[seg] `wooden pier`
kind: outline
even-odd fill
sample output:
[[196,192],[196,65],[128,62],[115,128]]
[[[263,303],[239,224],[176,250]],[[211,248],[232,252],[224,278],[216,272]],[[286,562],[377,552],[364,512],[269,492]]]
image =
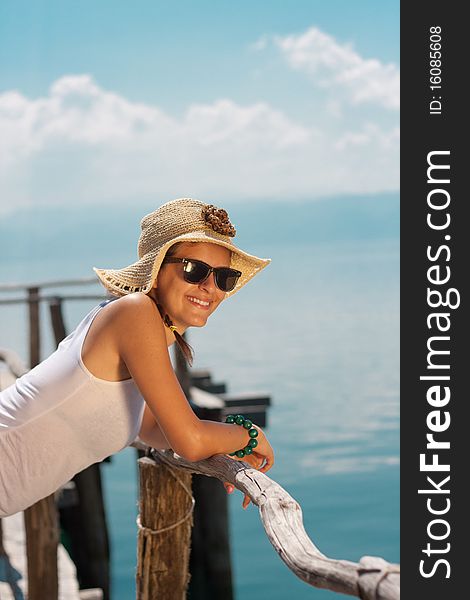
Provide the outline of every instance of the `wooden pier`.
[[[24,513],[19,513],[0,520],[0,527],[2,531],[0,549],[0,600],[22,600],[28,598],[28,576],[26,554],[26,538],[24,524]],[[57,569],[59,582],[58,591],[58,600],[102,600],[103,596],[100,589],[79,590],[75,567],[67,552],[60,543],[57,547]]]

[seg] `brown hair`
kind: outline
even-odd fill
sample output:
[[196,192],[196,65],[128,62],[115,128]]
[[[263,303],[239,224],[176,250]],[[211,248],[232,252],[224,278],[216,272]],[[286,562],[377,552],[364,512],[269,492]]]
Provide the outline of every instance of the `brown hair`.
[[[178,333],[176,329],[173,329],[175,340],[181,352],[186,360],[191,367],[193,363],[194,352],[193,349],[186,341],[181,334]],[[173,326],[173,323],[169,316],[165,312],[162,306],[157,303],[156,305],[165,324],[169,328]]]

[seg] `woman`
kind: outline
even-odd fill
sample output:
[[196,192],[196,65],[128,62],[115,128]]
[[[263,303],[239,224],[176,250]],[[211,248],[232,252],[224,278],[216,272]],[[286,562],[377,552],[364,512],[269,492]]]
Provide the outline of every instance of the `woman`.
[[[184,198],[168,202],[142,219],[137,262],[120,270],[94,269],[103,285],[115,297],[96,306],[61,343],[53,354],[0,393],[0,518],[25,509],[70,480],[74,474],[131,444],[138,437],[154,448],[170,448],[189,461],[197,461],[216,454],[228,454],[266,472],[273,466],[273,451],[262,430],[257,425],[213,422],[198,419],[187,402],[172,368],[168,349],[175,341],[191,363],[191,349],[181,336],[188,327],[202,327],[224,299],[237,291],[271,261],[247,254],[232,243],[235,231],[225,211],[193,199]],[[226,483],[227,492],[233,491],[233,486]],[[249,498],[245,495],[243,506],[248,506]]]

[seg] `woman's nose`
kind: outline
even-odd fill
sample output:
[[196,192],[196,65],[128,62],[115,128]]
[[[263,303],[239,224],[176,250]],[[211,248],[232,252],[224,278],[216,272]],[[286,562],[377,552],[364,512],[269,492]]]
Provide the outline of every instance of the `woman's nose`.
[[212,292],[217,289],[217,287],[215,283],[214,273],[212,271],[207,278],[202,282],[199,285],[200,288],[205,290],[209,292]]

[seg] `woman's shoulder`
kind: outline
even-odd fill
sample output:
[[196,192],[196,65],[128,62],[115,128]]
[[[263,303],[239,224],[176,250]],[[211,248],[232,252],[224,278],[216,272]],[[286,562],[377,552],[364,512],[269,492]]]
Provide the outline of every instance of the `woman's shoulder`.
[[[130,347],[134,353],[142,354],[143,343],[149,338],[158,343],[162,350],[166,348],[164,326],[157,307],[151,298],[142,293],[138,292],[121,297],[105,305],[93,321],[83,344],[81,354],[86,367],[97,377],[108,380],[117,381],[129,378],[130,374],[127,368],[123,363],[122,354]],[[148,336],[150,330],[161,334]]]
[[152,305],[156,306],[154,302],[150,296],[142,292],[134,292],[118,297],[117,299],[113,299],[110,305],[115,306],[121,307],[128,306],[141,306]]
[[109,303],[103,312],[103,323],[106,328],[109,328],[119,335],[129,330],[129,326],[139,328],[142,323],[159,325],[163,327],[163,322],[159,311],[154,300],[149,296],[141,292],[135,292],[130,294],[123,296]]
[[165,326],[155,301],[147,295],[139,291],[120,298],[112,303],[113,314],[109,313],[108,316],[112,333],[112,341],[117,353],[126,364],[135,360],[144,361],[146,356],[153,362],[155,356],[168,355],[168,346],[166,337]]

